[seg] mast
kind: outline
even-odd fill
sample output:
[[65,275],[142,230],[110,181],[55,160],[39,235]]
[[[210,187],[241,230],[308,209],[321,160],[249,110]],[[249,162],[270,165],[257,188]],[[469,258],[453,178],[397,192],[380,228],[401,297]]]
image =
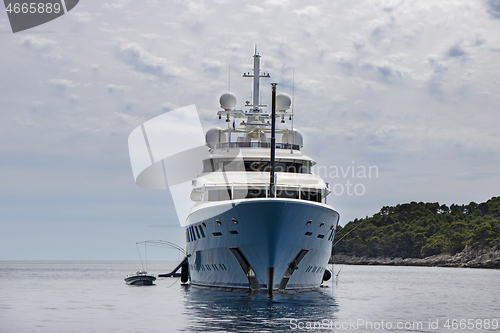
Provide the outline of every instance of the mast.
[[254,70],[253,83],[253,103],[254,109],[258,108],[259,104],[259,96],[260,88],[259,90],[260,72],[260,57],[262,57],[256,53],[258,52],[255,52],[254,59],[254,67],[253,72]]
[[253,69],[253,74],[248,73],[244,73],[242,77],[253,77],[253,98],[252,103],[253,111],[259,112],[259,107],[264,105],[260,105],[259,97],[260,93],[260,77],[266,78],[270,77],[269,73],[264,73],[260,74],[260,56],[257,51],[257,46],[255,46],[254,62]]
[[270,169],[270,197],[274,198],[276,197],[276,193],[275,189],[276,185],[275,174],[275,154],[276,146],[275,129],[276,107],[276,87],[277,83],[271,83],[272,89],[272,103],[271,108],[272,112],[271,119],[271,138]]

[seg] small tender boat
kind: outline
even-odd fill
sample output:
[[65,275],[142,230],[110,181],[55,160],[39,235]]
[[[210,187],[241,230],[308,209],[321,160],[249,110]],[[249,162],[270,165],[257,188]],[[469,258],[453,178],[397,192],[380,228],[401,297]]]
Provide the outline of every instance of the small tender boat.
[[156,279],[156,277],[148,274],[146,271],[137,271],[135,275],[129,275],[124,279],[127,284],[132,285],[154,285],[153,283]]

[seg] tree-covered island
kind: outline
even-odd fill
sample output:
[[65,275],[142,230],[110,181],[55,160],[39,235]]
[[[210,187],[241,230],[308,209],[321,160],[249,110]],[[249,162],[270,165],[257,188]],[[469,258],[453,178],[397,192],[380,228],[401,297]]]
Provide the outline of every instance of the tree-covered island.
[[364,219],[356,219],[348,223],[343,227],[337,226],[335,241],[340,240],[332,249],[333,263],[370,264],[396,264],[409,265],[477,267],[500,268],[500,197],[493,197],[487,201],[479,204],[472,202],[467,205],[459,205],[453,204],[449,207],[438,203],[411,202],[394,206],[384,206],[378,213]]

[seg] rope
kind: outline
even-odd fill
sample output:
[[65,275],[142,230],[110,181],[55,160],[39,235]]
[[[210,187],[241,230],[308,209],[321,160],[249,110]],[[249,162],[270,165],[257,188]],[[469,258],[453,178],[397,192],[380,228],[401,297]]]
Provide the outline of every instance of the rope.
[[348,235],[357,228],[363,223],[366,221],[364,220],[362,220],[357,226],[352,229],[346,234],[340,238],[337,242],[336,242],[331,246],[333,247],[338,243],[345,237]]

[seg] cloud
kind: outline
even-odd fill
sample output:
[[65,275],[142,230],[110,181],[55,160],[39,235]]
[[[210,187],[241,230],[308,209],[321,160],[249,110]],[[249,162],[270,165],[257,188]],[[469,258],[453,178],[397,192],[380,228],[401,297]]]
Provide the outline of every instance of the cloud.
[[64,79],[50,79],[49,82],[51,85],[59,89],[64,90],[71,88],[80,87],[86,87],[91,86],[91,83],[77,83],[70,80]]
[[487,0],[486,3],[487,8],[487,12],[491,15],[492,18],[496,19],[500,19],[500,0]]
[[36,56],[37,59],[46,59],[59,62],[63,59],[63,55],[60,51],[60,43],[56,42],[55,40],[43,37],[39,35],[28,35],[20,38],[20,42],[21,46],[25,49],[27,53]]
[[75,94],[73,94],[69,96],[70,102],[72,103],[76,103],[81,97],[82,96]]
[[113,84],[108,84],[104,87],[108,90],[109,93],[121,92],[125,91],[130,90],[130,88],[126,86],[119,85]]
[[146,33],[144,34],[140,34],[139,36],[147,40],[156,40],[161,38],[162,37],[158,34],[152,33]]
[[166,59],[155,55],[144,49],[143,47],[136,43],[119,42],[115,49],[118,59],[133,67],[133,69],[139,72],[157,77],[163,80],[167,80],[175,77],[179,75],[180,71]]
[[67,94],[74,89],[80,87],[88,87],[92,84],[88,83],[84,84],[75,82],[70,80],[58,78],[59,79],[49,79],[49,83],[54,95],[62,98],[66,98],[72,103],[76,103],[81,97],[80,95],[72,93],[69,97]]
[[56,43],[54,40],[49,39],[39,36],[30,36],[32,35],[21,38],[21,45],[22,45],[26,48],[39,51],[45,51],[53,47]]
[[161,104],[161,110],[164,112],[166,112],[174,110],[180,108],[178,105],[168,102],[165,102]]
[[71,18],[76,21],[79,22],[85,22],[87,23],[92,21],[92,14],[88,12],[72,12]]
[[279,6],[284,7],[289,5],[290,1],[288,0],[270,0],[266,1],[266,5],[267,4],[275,6]]
[[312,17],[317,15],[321,13],[319,9],[315,6],[309,6],[299,9],[295,10],[292,12],[301,16],[305,16]]
[[448,71],[448,69],[443,62],[439,60],[432,56],[428,58],[428,62],[432,70],[432,73],[427,81],[427,87],[428,91],[432,96],[437,97],[443,95],[443,78],[444,74]]
[[79,84],[73,82],[69,80],[63,79],[50,79],[49,82],[50,84],[60,90],[64,90],[78,86]]
[[258,13],[264,13],[265,11],[266,10],[262,7],[255,5],[248,5],[247,9],[250,11]]
[[463,59],[466,58],[467,54],[459,44],[456,44],[454,45],[446,51],[446,57],[453,58],[459,58]]

